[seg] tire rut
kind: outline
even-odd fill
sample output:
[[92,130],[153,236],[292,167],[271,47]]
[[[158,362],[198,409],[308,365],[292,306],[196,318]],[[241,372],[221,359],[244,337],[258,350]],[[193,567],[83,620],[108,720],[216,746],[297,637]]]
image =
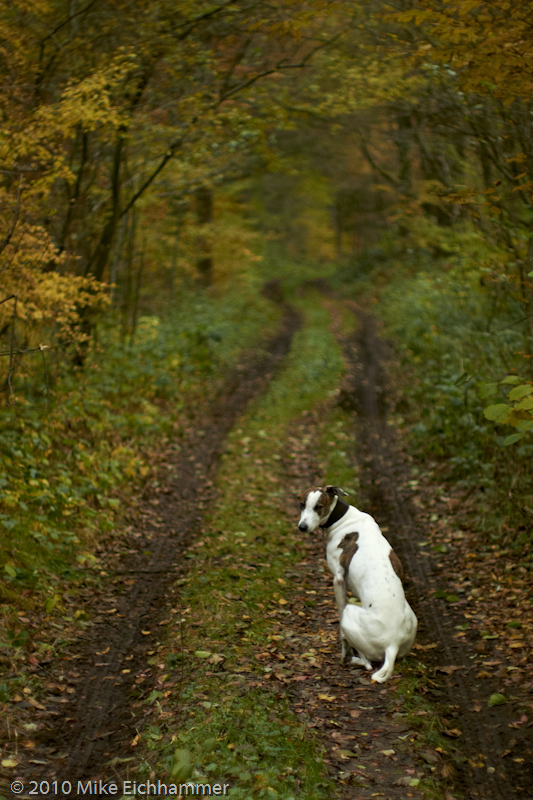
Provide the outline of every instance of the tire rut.
[[[22,780],[70,780],[75,788],[78,780],[109,779],[110,765],[123,773],[132,740],[142,725],[142,702],[134,702],[141,689],[145,697],[153,685],[147,663],[148,655],[158,644],[157,631],[179,610],[171,606],[179,604],[174,584],[180,573],[187,573],[183,556],[200,526],[206,510],[214,498],[213,480],[226,435],[246,405],[263,390],[283,357],[287,354],[294,334],[300,326],[300,315],[290,306],[282,302],[279,289],[274,282],[264,288],[264,294],[281,306],[283,317],[278,333],[242,361],[225,382],[223,389],[215,399],[201,430],[191,430],[172,457],[173,478],[166,482],[157,498],[149,497],[140,506],[141,523],[128,534],[126,551],[103,569],[110,575],[108,590],[90,606],[98,612],[87,633],[74,644],[58,664],[50,665],[48,678],[53,681],[61,671],[71,693],[69,700],[51,696],[42,699],[36,714],[38,722],[45,722],[45,731],[31,757],[19,766],[16,777]],[[140,677],[147,676],[141,687],[136,685]]]
[[[457,742],[463,762],[456,784],[466,797],[487,800],[507,800],[511,797],[531,797],[528,789],[513,784],[514,777],[504,760],[508,743],[508,711],[503,707],[488,709],[486,694],[481,695],[474,671],[473,648],[468,641],[456,639],[455,623],[464,621],[463,617],[453,618],[453,611],[445,616],[430,596],[441,576],[437,573],[433,559],[421,553],[419,542],[424,539],[424,527],[413,506],[400,490],[406,479],[406,465],[402,462],[391,428],[387,424],[385,356],[384,343],[377,337],[375,320],[354,308],[360,322],[360,329],[355,341],[347,346],[348,357],[354,367],[355,381],[353,396],[359,418],[357,440],[360,446],[362,494],[382,526],[388,526],[387,536],[401,557],[409,577],[408,593],[419,620],[419,640],[437,643],[438,647],[422,657],[431,660],[434,666],[453,665],[459,668],[451,675],[436,679],[440,682],[426,695],[447,713],[460,720],[461,740]],[[478,700],[478,709],[474,714],[473,703]]]

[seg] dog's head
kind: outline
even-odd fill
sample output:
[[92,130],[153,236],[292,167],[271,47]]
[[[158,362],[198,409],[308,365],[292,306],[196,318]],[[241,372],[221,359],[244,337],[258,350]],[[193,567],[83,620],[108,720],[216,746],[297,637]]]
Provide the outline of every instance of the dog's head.
[[300,503],[301,513],[298,525],[299,530],[303,532],[309,531],[313,531],[325,523],[335,507],[339,496],[348,494],[339,487],[328,485],[324,487],[309,488],[303,495]]

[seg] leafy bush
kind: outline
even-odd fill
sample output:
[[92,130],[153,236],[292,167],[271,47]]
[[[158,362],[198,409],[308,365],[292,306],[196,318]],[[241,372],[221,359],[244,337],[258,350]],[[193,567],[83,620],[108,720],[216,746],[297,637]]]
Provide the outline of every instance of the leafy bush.
[[253,345],[279,312],[250,287],[227,297],[214,297],[190,293],[171,318],[141,317],[133,347],[121,347],[117,325],[101,326],[94,346],[83,369],[66,368],[51,391],[48,409],[30,388],[24,397],[19,386],[16,404],[3,409],[0,418],[0,572],[5,580],[0,597],[16,604],[29,586],[52,599],[55,595],[57,579],[73,562],[80,566],[94,563],[92,552],[100,537],[113,530],[123,502],[153,469],[148,449],[172,433],[179,435],[198,399],[212,391],[213,377],[221,377],[247,346]]
[[[500,523],[509,514],[519,530],[516,542],[528,540],[531,527],[530,509],[533,499],[526,466],[533,453],[531,406],[532,383],[521,376],[525,371],[523,354],[527,335],[517,322],[523,320],[523,309],[515,292],[504,290],[495,277],[494,265],[501,254],[479,245],[478,236],[465,234],[460,242],[465,246],[462,252],[430,259],[427,248],[410,248],[404,263],[390,256],[378,268],[386,284],[380,291],[380,310],[386,324],[386,334],[392,338],[401,357],[401,396],[398,410],[409,422],[413,443],[421,455],[447,460],[450,479],[483,489]],[[507,496],[512,482],[513,501]],[[496,396],[498,392],[503,394],[502,403]],[[509,425],[516,431],[509,433]]]

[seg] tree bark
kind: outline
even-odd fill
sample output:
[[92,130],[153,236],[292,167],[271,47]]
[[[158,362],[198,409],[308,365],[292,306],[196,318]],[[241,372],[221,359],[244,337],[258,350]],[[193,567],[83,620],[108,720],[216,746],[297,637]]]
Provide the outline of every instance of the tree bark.
[[198,239],[200,254],[197,260],[196,264],[198,276],[200,283],[207,287],[212,284],[213,276],[213,262],[212,249],[209,235],[204,226],[210,225],[213,220],[213,194],[211,188],[206,186],[201,186],[194,192],[197,223],[201,228]]

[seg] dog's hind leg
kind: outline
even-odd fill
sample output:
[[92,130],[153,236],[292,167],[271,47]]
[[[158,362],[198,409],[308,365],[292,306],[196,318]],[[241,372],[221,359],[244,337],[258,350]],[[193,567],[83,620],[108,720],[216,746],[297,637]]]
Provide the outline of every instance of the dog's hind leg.
[[395,664],[396,657],[398,653],[398,646],[395,644],[386,648],[385,653],[385,658],[382,667],[371,676],[371,680],[380,683],[382,683],[389,679],[393,673]]
[[366,659],[359,656],[353,656],[351,659],[350,664],[354,666],[361,666],[366,668],[367,670],[371,670],[372,666],[371,662]]
[[338,571],[334,578],[333,583],[334,592],[337,604],[339,616],[341,651],[341,664],[353,650],[346,640],[342,627],[342,621],[344,610],[347,604],[347,591],[344,579],[344,575],[339,572]]

